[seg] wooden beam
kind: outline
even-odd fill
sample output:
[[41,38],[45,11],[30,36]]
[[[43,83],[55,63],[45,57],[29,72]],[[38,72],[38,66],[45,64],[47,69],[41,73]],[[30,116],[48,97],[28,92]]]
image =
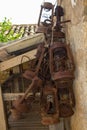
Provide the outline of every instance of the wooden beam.
[[[26,56],[30,58],[30,59],[34,59],[35,58],[36,50],[37,49],[33,50],[23,54],[10,59],[2,62],[0,64],[0,71],[4,71],[8,69],[16,66],[20,64],[21,64],[21,60],[23,56]],[[29,59],[25,57],[26,58],[24,58],[22,63],[29,61]]]
[[[3,100],[6,101],[16,100],[19,96],[23,96],[25,94],[23,93],[4,93],[3,96]],[[36,93],[36,96],[39,96],[40,94],[41,93]],[[31,93],[29,93],[28,96],[33,94]]]
[[7,130],[7,123],[5,115],[4,107],[2,95],[1,85],[0,88],[0,130]]
[[23,93],[4,93],[3,96],[3,100],[5,101],[16,100],[19,96],[23,96],[25,94]]

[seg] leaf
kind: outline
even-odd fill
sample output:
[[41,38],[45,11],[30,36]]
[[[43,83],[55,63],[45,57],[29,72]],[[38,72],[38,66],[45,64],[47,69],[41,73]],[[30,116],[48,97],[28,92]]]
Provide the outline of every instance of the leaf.
[[[0,42],[6,42],[10,41],[21,38],[22,36],[23,31],[19,32],[21,33],[15,33],[14,35],[14,31],[10,29],[12,28],[12,24],[10,20],[5,17],[4,19],[0,24]],[[11,31],[10,32],[10,30],[11,30]],[[10,33],[7,33],[8,32]]]

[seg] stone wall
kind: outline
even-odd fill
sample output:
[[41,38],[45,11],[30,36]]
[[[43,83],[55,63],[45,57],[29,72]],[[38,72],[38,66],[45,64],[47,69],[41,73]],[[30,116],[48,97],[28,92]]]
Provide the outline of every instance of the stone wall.
[[[69,44],[70,42],[73,53],[76,68],[75,73],[75,79],[73,87],[74,87],[75,98],[76,100],[75,114],[72,116],[71,121],[71,129],[74,130],[87,130],[87,0],[60,0],[62,1],[62,5],[64,8],[65,15],[64,20],[71,20],[71,23],[68,23],[65,25],[66,35],[67,44],[68,42]],[[72,6],[71,1],[76,1],[76,5]]]

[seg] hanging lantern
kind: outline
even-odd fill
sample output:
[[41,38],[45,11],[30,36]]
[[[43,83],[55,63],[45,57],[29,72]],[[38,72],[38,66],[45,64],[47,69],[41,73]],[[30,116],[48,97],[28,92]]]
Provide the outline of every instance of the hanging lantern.
[[59,113],[60,117],[69,117],[73,115],[74,113],[73,108],[75,105],[75,100],[72,87],[68,87],[66,88],[58,88],[58,92],[59,104]]
[[38,74],[39,71],[41,66],[41,62],[42,63],[45,51],[44,43],[42,43],[38,46],[36,56],[35,65],[33,65],[37,68],[34,68],[34,72],[33,70],[26,70],[23,74],[22,76],[29,80],[31,80],[36,76],[38,76],[37,72]]
[[74,67],[73,58],[71,54],[69,49],[69,45],[57,42],[58,43],[54,43],[50,48],[49,52],[50,58],[50,62],[49,60],[50,64],[50,71],[52,78],[52,80],[57,81],[63,81],[70,80],[74,79]]
[[60,117],[69,117],[73,115],[74,113],[73,108],[75,104],[75,100],[73,92],[72,87],[67,87],[63,88],[58,88],[58,92],[59,104],[59,113]]
[[60,31],[55,31],[54,29],[53,34],[53,40],[54,42],[57,41],[55,42],[59,41],[63,41],[64,40],[65,42],[65,36],[64,32]]
[[74,112],[71,106],[69,105],[71,104],[65,103],[61,103],[59,106],[59,110],[60,114],[59,112],[60,117],[65,118],[72,116],[74,113]]
[[52,27],[53,21],[53,17],[54,5],[51,4],[53,3],[48,2],[44,2],[41,6],[41,8],[38,22],[38,26],[36,30],[36,32],[42,32],[46,34],[49,32]]
[[47,83],[46,84],[43,89],[41,101],[41,108],[42,122],[41,120],[42,124],[47,125],[49,125],[59,122],[59,116],[58,101],[57,94],[57,90],[54,86],[54,85],[49,82]]

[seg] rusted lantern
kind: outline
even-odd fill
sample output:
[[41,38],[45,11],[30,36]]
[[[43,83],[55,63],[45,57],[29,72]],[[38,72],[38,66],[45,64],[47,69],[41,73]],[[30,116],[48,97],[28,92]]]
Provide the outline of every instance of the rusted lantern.
[[[42,43],[38,46],[36,56],[35,54],[36,58],[35,65],[34,64],[35,68],[33,70],[35,71],[30,70],[26,70],[23,74],[23,78],[24,77],[29,80],[31,80],[36,76],[38,76],[40,79],[45,80],[49,80],[50,78],[49,66],[49,62],[48,57],[49,59],[48,53],[48,49],[49,48],[45,47]],[[40,87],[40,84],[39,85]]]
[[36,55],[36,59],[34,65],[35,68],[33,70],[32,68],[30,69],[25,71],[22,76],[29,80],[31,80],[36,76],[38,76],[38,73],[41,67],[41,63],[42,63],[45,51],[44,43],[42,43],[38,46],[37,51],[35,57]]
[[64,118],[71,117],[74,113],[74,112],[71,106],[69,105],[71,104],[65,103],[60,103],[59,108],[59,114],[61,119],[61,117]]
[[36,32],[42,32],[46,34],[50,31],[50,27],[52,27],[53,21],[53,15],[54,11],[53,13],[54,9],[54,5],[52,3],[48,2],[44,2],[41,6],[40,14],[39,17],[38,22],[38,26],[36,30]]
[[59,114],[58,101],[57,94],[57,90],[54,86],[54,85],[49,82],[47,83],[46,84],[43,89],[41,101],[41,110],[42,122],[41,120],[42,124],[47,125],[53,124],[58,122],[59,120]]
[[63,40],[61,39],[65,38],[65,33],[61,31],[55,31],[54,29],[53,34],[53,40],[56,41]]
[[67,87],[63,88],[58,88],[58,92],[59,104],[59,113],[60,117],[69,117],[73,115],[74,113],[73,108],[75,104],[75,100],[73,92],[72,87]]
[[53,46],[52,44],[49,50],[50,59],[49,63],[50,67],[50,71],[52,80],[57,81],[63,81],[70,80],[74,79],[74,64],[72,55],[70,50],[69,45],[57,42],[55,43],[53,43]]

